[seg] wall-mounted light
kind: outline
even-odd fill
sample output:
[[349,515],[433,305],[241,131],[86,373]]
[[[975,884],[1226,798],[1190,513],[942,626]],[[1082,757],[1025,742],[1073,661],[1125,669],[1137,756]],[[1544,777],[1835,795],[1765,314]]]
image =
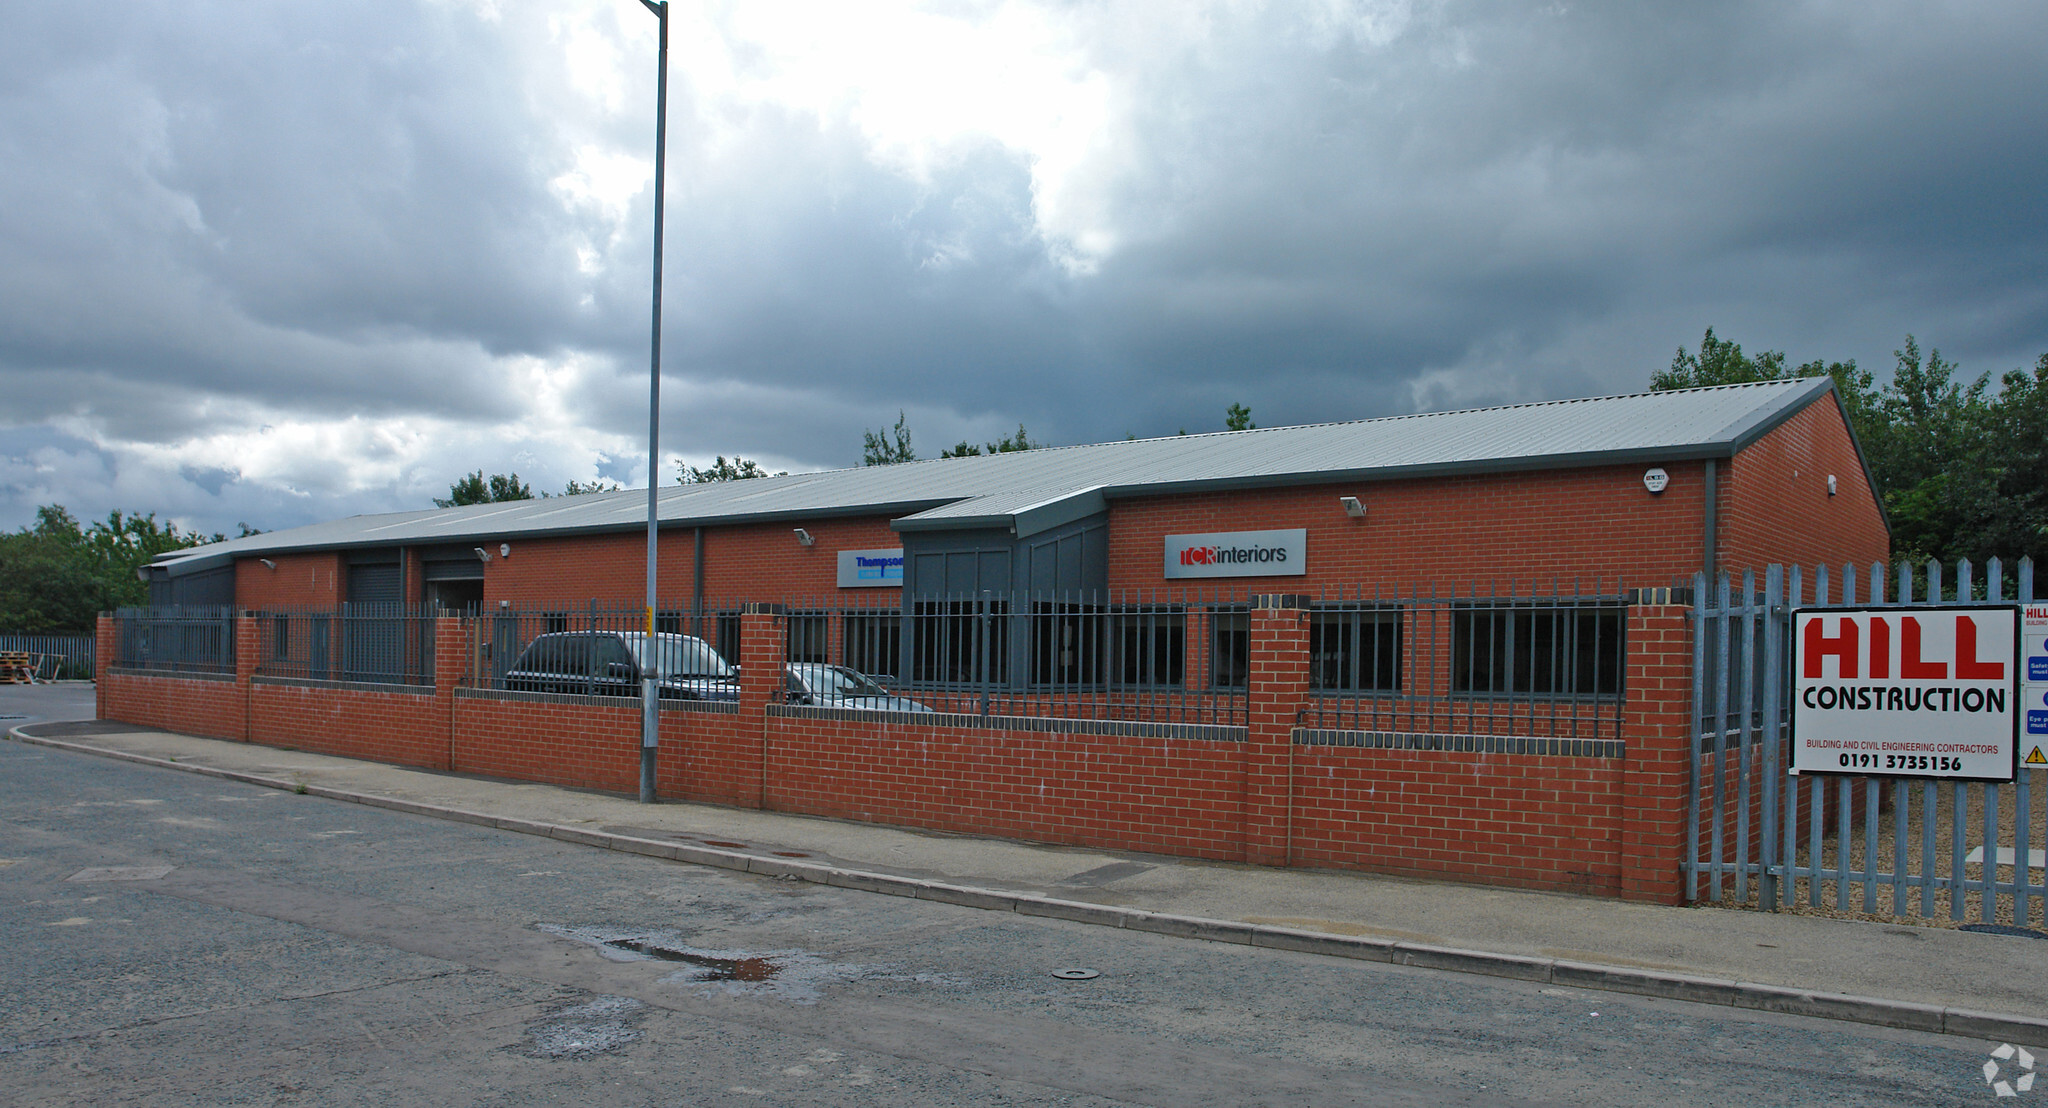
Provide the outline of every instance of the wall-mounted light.
[[800,545],[807,547],[814,545],[815,539],[806,529],[800,527],[793,530]]
[[275,571],[277,567],[276,563],[272,560],[267,558],[258,558],[259,562],[267,569]]
[[1653,467],[1645,472],[1642,479],[1645,488],[1652,495],[1659,495],[1668,487],[1669,479],[1668,473],[1662,467]]
[[499,557],[509,557],[510,551],[510,547],[509,543],[501,543],[499,550]]
[[492,560],[492,556],[488,551],[481,547],[476,547],[474,552],[481,562],[487,563]]
[[1836,475],[1831,474],[1827,476],[1826,484],[1828,496],[1832,497],[1837,495],[1838,488],[1838,484]]
[[1348,516],[1355,519],[1363,519],[1366,515],[1366,508],[1357,496],[1341,496],[1340,502]]

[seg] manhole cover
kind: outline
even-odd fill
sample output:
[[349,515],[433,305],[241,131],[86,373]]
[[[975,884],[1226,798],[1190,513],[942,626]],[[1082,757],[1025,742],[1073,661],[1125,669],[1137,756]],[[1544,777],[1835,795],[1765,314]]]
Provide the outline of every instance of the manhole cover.
[[2048,931],[1998,924],[1980,924],[1964,924],[1958,929],[1967,932],[2048,939]]
[[175,867],[167,865],[154,866],[108,867],[84,868],[65,879],[70,882],[126,881],[156,880],[166,876]]
[[1053,971],[1051,975],[1057,979],[1073,981],[1090,980],[1099,977],[1099,972],[1091,968],[1066,968]]

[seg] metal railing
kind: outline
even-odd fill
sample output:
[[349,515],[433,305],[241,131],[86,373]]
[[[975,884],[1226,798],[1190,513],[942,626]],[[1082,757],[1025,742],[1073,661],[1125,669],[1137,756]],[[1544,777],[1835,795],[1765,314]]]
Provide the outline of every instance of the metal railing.
[[119,609],[115,614],[116,666],[185,672],[230,673],[235,672],[235,610],[229,606],[177,606],[169,607]]
[[256,675],[297,679],[408,685],[433,685],[437,610],[427,606],[358,601],[327,608],[274,608],[256,613]]
[[1830,604],[1896,607],[2027,603],[2038,599],[2032,562],[2021,559],[2013,581],[1996,558],[1981,571],[1965,560],[1949,576],[1941,563],[1839,569],[1771,566],[1764,575],[1696,582],[1693,706],[1700,736],[1687,799],[1686,897],[1770,909],[1799,905],[1885,917],[1940,917],[1982,925],[2034,926],[2048,900],[2042,845],[2048,842],[2048,813],[2035,797],[2037,771],[2022,766],[2014,782],[1992,784],[1877,777],[1790,776],[1790,627],[1793,607]]
[[[1246,711],[1241,616],[1248,608],[1248,595],[1231,590],[1149,589],[1139,590],[996,592],[930,595],[865,608],[836,602],[791,605],[788,625],[814,644],[822,632],[833,662],[867,674],[898,693],[936,711],[968,714],[1203,724],[1243,725]],[[1238,627],[1236,655],[1230,654],[1230,627]]]
[[1300,714],[1303,726],[1329,729],[1596,739],[1619,739],[1624,697],[1628,594],[1618,581],[1499,585],[1483,593],[1325,591],[1315,600],[1310,629],[1312,699]]
[[[465,671],[456,678],[460,686],[518,692],[640,697],[640,678],[651,663],[660,678],[663,698],[726,700],[737,698],[737,684],[730,668],[738,659],[725,657],[712,645],[722,628],[731,632],[737,654],[737,614],[706,611],[701,619],[690,609],[666,609],[656,612],[656,645],[650,650],[645,643],[646,609],[597,600],[488,611],[473,621]],[[701,625],[705,638],[694,634]]]

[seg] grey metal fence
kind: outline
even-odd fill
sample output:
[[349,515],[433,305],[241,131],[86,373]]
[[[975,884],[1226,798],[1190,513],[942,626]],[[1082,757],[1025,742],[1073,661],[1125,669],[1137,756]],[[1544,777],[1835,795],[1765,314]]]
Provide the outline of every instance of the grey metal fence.
[[657,678],[659,696],[672,699],[728,700],[737,698],[736,659],[723,656],[706,636],[718,636],[722,614],[678,609],[657,610],[655,640],[647,640],[645,608],[604,602],[584,601],[490,611],[475,622],[466,671],[456,679],[464,687],[574,695],[641,696],[641,677],[651,671]]
[[1316,599],[1311,618],[1311,702],[1301,715],[1304,726],[1332,729],[1599,739],[1620,738],[1629,594],[1620,580],[1591,582],[1505,583],[1482,592],[1390,591],[1327,591]]
[[96,635],[61,636],[57,635],[0,634],[0,652],[24,652],[30,655],[30,664],[38,680],[87,679],[93,677],[96,660]]
[[2048,840],[2048,813],[2033,794],[2042,783],[2024,765],[2013,784],[1991,784],[1880,777],[1792,776],[1790,767],[1791,610],[1806,605],[1913,606],[2027,603],[2036,600],[2033,563],[2023,558],[2011,580],[1999,559],[1979,568],[1964,560],[1949,574],[1941,563],[1831,567],[1770,567],[1762,577],[1695,579],[1694,710],[1699,740],[1688,792],[1686,886],[1688,899],[1745,903],[1771,909],[1798,904],[1876,916],[1973,918],[1978,925],[2030,926],[2040,919],[2048,888],[2041,845]]
[[842,600],[789,606],[787,655],[793,660],[831,660],[876,678],[886,686],[935,710],[966,714],[1241,725],[1246,713],[1246,592],[1224,589],[1149,589],[1085,591],[994,591],[920,596],[873,606],[849,606]]
[[126,667],[193,672],[233,673],[235,666],[235,610],[228,606],[189,606],[121,609],[115,613],[116,644],[115,664]]
[[255,667],[257,675],[302,679],[430,686],[434,682],[435,610],[429,606],[361,602],[321,608],[270,609],[255,614],[259,656]]

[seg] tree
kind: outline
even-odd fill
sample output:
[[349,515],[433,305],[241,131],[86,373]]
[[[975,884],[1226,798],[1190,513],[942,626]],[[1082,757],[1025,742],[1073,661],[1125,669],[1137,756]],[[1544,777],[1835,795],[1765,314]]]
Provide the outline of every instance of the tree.
[[586,483],[571,479],[567,484],[562,495],[569,496],[597,493],[622,491],[624,486],[612,481],[599,479]]
[[942,451],[941,458],[975,456],[986,453],[991,455],[1031,450],[1043,445],[1029,442],[1024,426],[1020,423],[1014,436],[999,439],[981,446],[972,445],[964,439],[954,447]]
[[1857,437],[1892,528],[1892,556],[1912,560],[2032,556],[2037,562],[2048,561],[2048,354],[2042,355],[2032,373],[2016,369],[2004,375],[1994,393],[1989,373],[1967,381],[1957,380],[1958,366],[1931,348],[1924,353],[1912,334],[1897,351],[1891,379],[1881,387],[1853,362],[1811,361],[1789,369],[1783,352],[1767,351],[1749,358],[1738,344],[1719,339],[1709,327],[1696,355],[1680,347],[1670,368],[1652,376],[1652,390],[1828,375],[1835,381],[1837,398]]
[[1242,431],[1257,428],[1256,423],[1251,420],[1251,410],[1245,405],[1233,403],[1226,412],[1226,431]]
[[679,464],[678,484],[692,484],[718,482],[787,475],[786,471],[771,475],[755,462],[736,455],[730,462],[724,456],[718,455],[712,467],[699,468],[685,464]]
[[434,498],[435,506],[443,508],[488,503],[533,499],[534,495],[530,487],[520,481],[517,474],[493,474],[486,480],[481,469],[451,484],[449,498]]
[[893,434],[887,429],[864,432],[863,466],[898,464],[917,460],[904,412],[899,409],[899,417],[893,428]]
[[[148,587],[137,578],[137,570],[167,552],[226,539],[222,536],[182,531],[173,524],[159,522],[153,514],[110,513],[106,520],[84,527],[61,505],[39,507],[35,524],[13,533],[0,534],[0,630],[22,633],[90,634],[99,612],[146,603]],[[256,532],[241,524],[245,536]]]

